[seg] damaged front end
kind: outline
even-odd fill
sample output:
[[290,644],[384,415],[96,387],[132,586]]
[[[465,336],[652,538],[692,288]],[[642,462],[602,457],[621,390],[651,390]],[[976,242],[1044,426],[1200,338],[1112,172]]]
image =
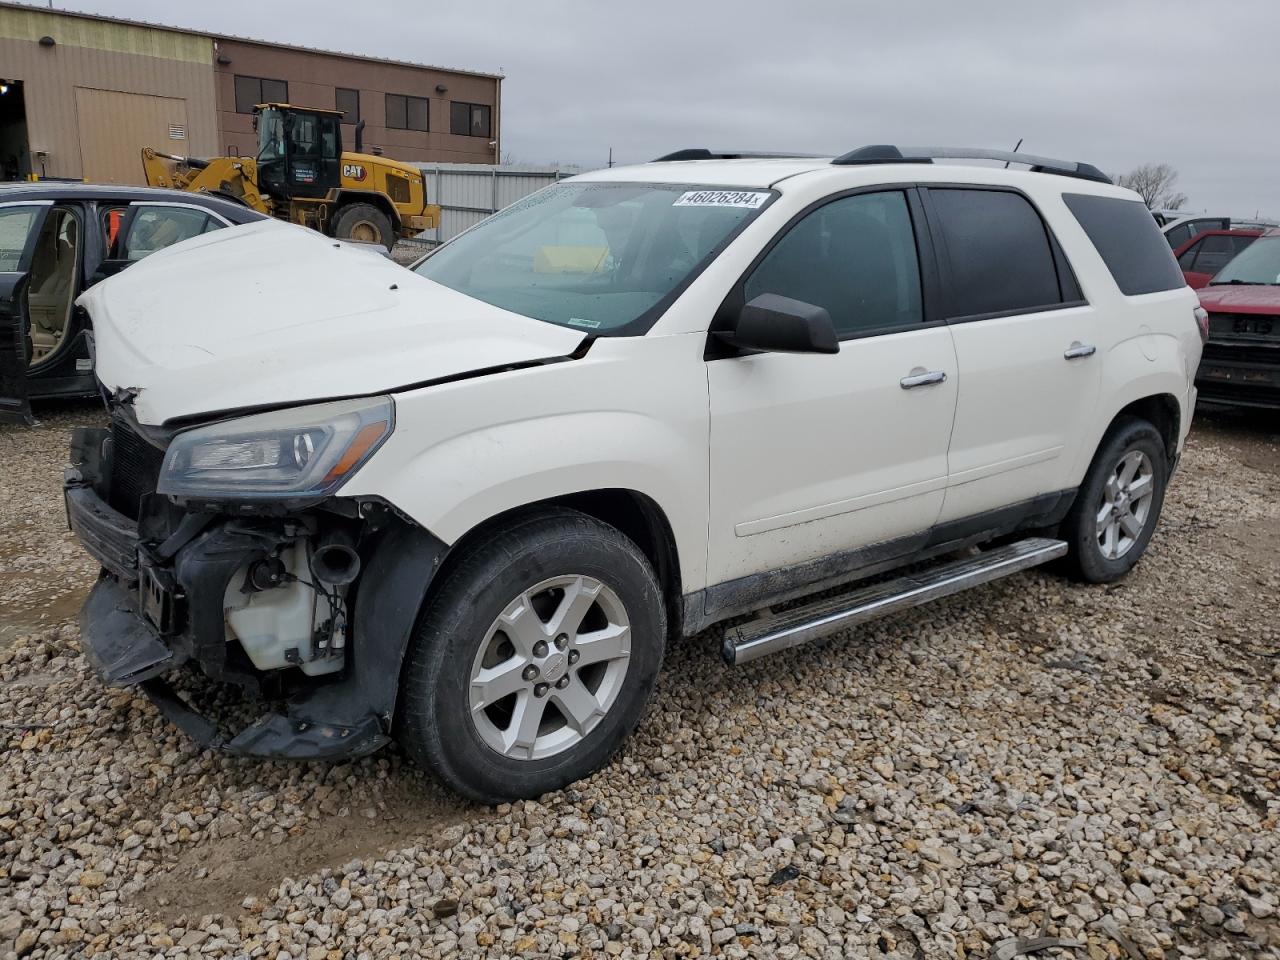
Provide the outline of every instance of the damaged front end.
[[[298,759],[364,756],[388,742],[403,656],[427,585],[446,547],[379,499],[337,497],[335,489],[369,457],[393,427],[391,399],[376,400],[313,405],[165,433],[136,423],[127,404],[114,406],[110,429],[76,429],[64,485],[70,527],[104,569],[81,612],[81,637],[86,657],[109,686],[140,686],[174,724],[203,745],[239,754]],[[273,706],[244,730],[227,736],[177,695],[165,675],[192,663],[213,680],[229,682]]]

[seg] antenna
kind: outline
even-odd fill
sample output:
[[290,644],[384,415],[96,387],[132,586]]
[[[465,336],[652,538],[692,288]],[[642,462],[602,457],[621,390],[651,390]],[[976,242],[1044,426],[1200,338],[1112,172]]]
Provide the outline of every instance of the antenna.
[[[1019,149],[1023,142],[1024,138],[1019,138],[1013,149],[1012,153],[1017,153]],[[1005,169],[1009,169],[1010,161],[1006,161],[1004,167]]]

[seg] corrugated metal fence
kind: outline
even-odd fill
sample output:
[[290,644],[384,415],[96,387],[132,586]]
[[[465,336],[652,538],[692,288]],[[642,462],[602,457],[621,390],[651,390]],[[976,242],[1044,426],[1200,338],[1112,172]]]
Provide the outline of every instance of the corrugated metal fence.
[[495,212],[548,185],[581,171],[574,167],[554,167],[518,164],[422,164],[416,164],[424,173],[429,202],[441,204],[442,212],[440,228],[420,234],[418,239],[435,242],[444,242]]

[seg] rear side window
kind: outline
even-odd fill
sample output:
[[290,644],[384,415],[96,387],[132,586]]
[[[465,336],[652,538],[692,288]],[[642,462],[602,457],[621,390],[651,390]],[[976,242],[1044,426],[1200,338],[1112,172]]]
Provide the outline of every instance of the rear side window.
[[1016,193],[1001,191],[933,188],[929,192],[950,261],[950,280],[947,313],[948,319],[1030,311],[1055,307],[1063,302],[1053,248],[1042,219],[1027,199]]
[[1063,199],[1094,245],[1122,293],[1131,296],[1175,289],[1184,286],[1185,281],[1169,246],[1144,204],[1140,201],[1090,195],[1064,194]]

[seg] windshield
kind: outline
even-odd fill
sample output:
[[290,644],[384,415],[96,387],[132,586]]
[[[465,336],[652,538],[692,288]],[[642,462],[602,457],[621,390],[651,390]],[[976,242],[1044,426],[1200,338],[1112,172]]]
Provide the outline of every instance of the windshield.
[[259,146],[257,157],[259,161],[280,159],[284,158],[284,127],[283,118],[279,111],[274,109],[268,109],[261,111],[258,120],[258,140]]
[[1280,236],[1260,238],[1251,244],[1223,268],[1210,283],[1215,285],[1230,284],[1261,285],[1273,285],[1280,284]]
[[768,190],[724,190],[660,184],[565,182],[540,191],[507,208],[439,249],[415,268],[421,275],[469,296],[525,316],[602,335],[642,334],[702,268],[774,195]]

